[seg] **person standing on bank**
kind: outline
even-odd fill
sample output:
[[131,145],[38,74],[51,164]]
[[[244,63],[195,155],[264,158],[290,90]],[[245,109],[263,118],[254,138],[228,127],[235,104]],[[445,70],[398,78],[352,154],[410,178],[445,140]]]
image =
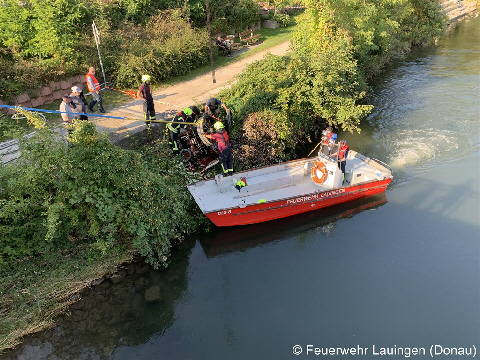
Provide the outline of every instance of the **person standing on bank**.
[[143,105],[144,119],[149,127],[150,125],[150,120],[156,120],[156,116],[155,111],[153,98],[150,86],[150,82],[151,78],[149,75],[142,75],[142,83],[137,93],[137,97],[144,99]]
[[71,89],[70,99],[73,104],[72,110],[74,114],[74,118],[77,120],[88,120],[88,117],[85,115],[81,115],[86,113],[86,109],[87,107],[85,103],[81,97],[82,89],[81,89],[77,86],[72,86]]
[[96,103],[98,102],[99,111],[102,113],[106,112],[102,104],[102,98],[100,92],[100,86],[97,79],[95,77],[95,69],[94,67],[90,67],[88,72],[85,76],[87,85],[89,92],[93,97],[93,98],[89,105],[88,104],[88,109],[92,112],[94,112],[93,108]]
[[337,152],[330,155],[328,155],[328,157],[337,156],[338,165],[339,169],[341,169],[343,176],[343,180],[345,180],[345,176],[346,160],[347,157],[350,149],[345,140],[341,140],[339,144]]
[[228,134],[224,127],[223,122],[217,121],[214,125],[215,133],[208,135],[204,135],[208,138],[216,140],[218,145],[218,148],[220,152],[220,160],[223,172],[223,176],[229,176],[233,174],[233,157],[232,152],[231,145]]
[[[74,114],[75,104],[73,104],[69,95],[65,95],[63,96],[62,97],[62,102],[60,105],[59,109],[63,121],[63,125],[66,130],[67,130],[69,136],[73,131],[73,127],[72,129],[73,124]],[[62,136],[66,137],[65,136],[62,129]]]

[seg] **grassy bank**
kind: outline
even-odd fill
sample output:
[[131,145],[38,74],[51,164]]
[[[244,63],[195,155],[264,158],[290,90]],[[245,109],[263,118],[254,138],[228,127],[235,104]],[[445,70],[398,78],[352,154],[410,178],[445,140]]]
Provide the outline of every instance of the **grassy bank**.
[[119,264],[131,261],[133,252],[127,251],[117,254],[112,254],[103,260],[93,262],[87,260],[79,254],[73,257],[60,257],[52,262],[37,260],[30,261],[14,273],[2,275],[0,286],[0,353],[6,349],[16,347],[26,335],[47,329],[54,325],[56,317],[66,311],[70,305],[80,299],[79,293],[85,288],[91,286],[93,281],[102,277],[106,274],[113,273]]

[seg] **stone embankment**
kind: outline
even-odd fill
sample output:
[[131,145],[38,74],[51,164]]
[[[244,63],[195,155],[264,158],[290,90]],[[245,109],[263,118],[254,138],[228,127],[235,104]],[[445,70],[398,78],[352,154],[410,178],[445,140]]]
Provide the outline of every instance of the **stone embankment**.
[[[27,347],[19,347],[8,354],[10,358],[46,359],[51,357],[60,358],[72,358],[71,348],[79,349],[86,347],[93,349],[95,354],[102,354],[109,355],[109,348],[114,348],[126,344],[140,344],[145,342],[151,335],[149,322],[145,322],[146,319],[157,324],[162,323],[166,326],[172,321],[174,313],[173,308],[175,303],[182,295],[186,288],[186,273],[188,265],[187,261],[179,261],[174,269],[169,269],[169,276],[163,276],[162,272],[153,269],[142,261],[119,266],[118,272],[104,276],[92,282],[92,288],[86,288],[80,293],[75,295],[70,301],[77,301],[69,307],[68,313],[59,317],[56,322],[61,325],[45,331],[30,339]],[[52,355],[53,349],[49,343],[55,343],[55,356]]]
[[[14,97],[13,101],[15,106],[37,108],[55,101],[61,99],[62,96],[71,92],[71,86],[78,86],[83,89],[86,85],[85,75],[79,75],[70,78],[63,81],[53,82],[48,85],[29,93],[23,93]],[[4,102],[0,101],[0,105],[8,105]],[[9,110],[8,113],[10,114],[14,112]]]

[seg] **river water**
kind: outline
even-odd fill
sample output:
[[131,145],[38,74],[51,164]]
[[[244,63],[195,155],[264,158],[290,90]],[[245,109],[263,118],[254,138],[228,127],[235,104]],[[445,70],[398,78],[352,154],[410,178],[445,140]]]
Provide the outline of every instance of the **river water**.
[[140,264],[124,269],[121,282],[105,281],[84,297],[53,329],[31,337],[19,348],[4,355],[7,359],[250,359],[343,358],[340,351],[349,351],[348,358],[371,359],[435,358],[444,359],[480,358],[480,104],[480,18],[462,22],[433,47],[415,51],[390,67],[376,81],[370,101],[376,109],[364,123],[361,135],[341,134],[353,149],[386,162],[393,168],[395,179],[384,195],[283,220],[235,229],[215,230],[204,237],[188,241],[174,255],[171,267],[164,271],[155,271]]

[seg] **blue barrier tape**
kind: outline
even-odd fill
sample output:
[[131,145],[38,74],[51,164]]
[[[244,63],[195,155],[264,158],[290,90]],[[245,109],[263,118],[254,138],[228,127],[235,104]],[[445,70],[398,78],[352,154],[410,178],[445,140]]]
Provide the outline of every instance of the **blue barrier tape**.
[[[108,118],[124,120],[133,121],[140,121],[152,123],[162,123],[179,124],[184,125],[195,126],[203,121],[203,119],[200,119],[193,123],[179,122],[174,121],[170,120],[155,120],[135,119],[124,117],[113,116],[107,115],[101,115],[82,113],[75,113],[75,115],[84,115],[90,117],[95,117]],[[30,111],[38,112],[53,113],[59,113],[57,114],[65,113],[69,112],[64,112],[53,110],[49,110],[33,108],[15,106],[3,105],[0,104],[0,108],[18,109],[19,108]],[[221,121],[221,120],[215,117],[214,118]]]
[[[75,113],[75,115],[84,115],[93,117],[97,117],[110,118],[126,120],[126,118],[124,117],[113,116],[105,115],[90,114],[84,113]],[[59,114],[64,113],[68,113],[54,110],[37,109],[35,108],[21,107],[22,109],[32,111],[38,112],[53,113],[57,113]],[[19,108],[18,106],[0,105],[0,108],[6,108],[15,109]]]

